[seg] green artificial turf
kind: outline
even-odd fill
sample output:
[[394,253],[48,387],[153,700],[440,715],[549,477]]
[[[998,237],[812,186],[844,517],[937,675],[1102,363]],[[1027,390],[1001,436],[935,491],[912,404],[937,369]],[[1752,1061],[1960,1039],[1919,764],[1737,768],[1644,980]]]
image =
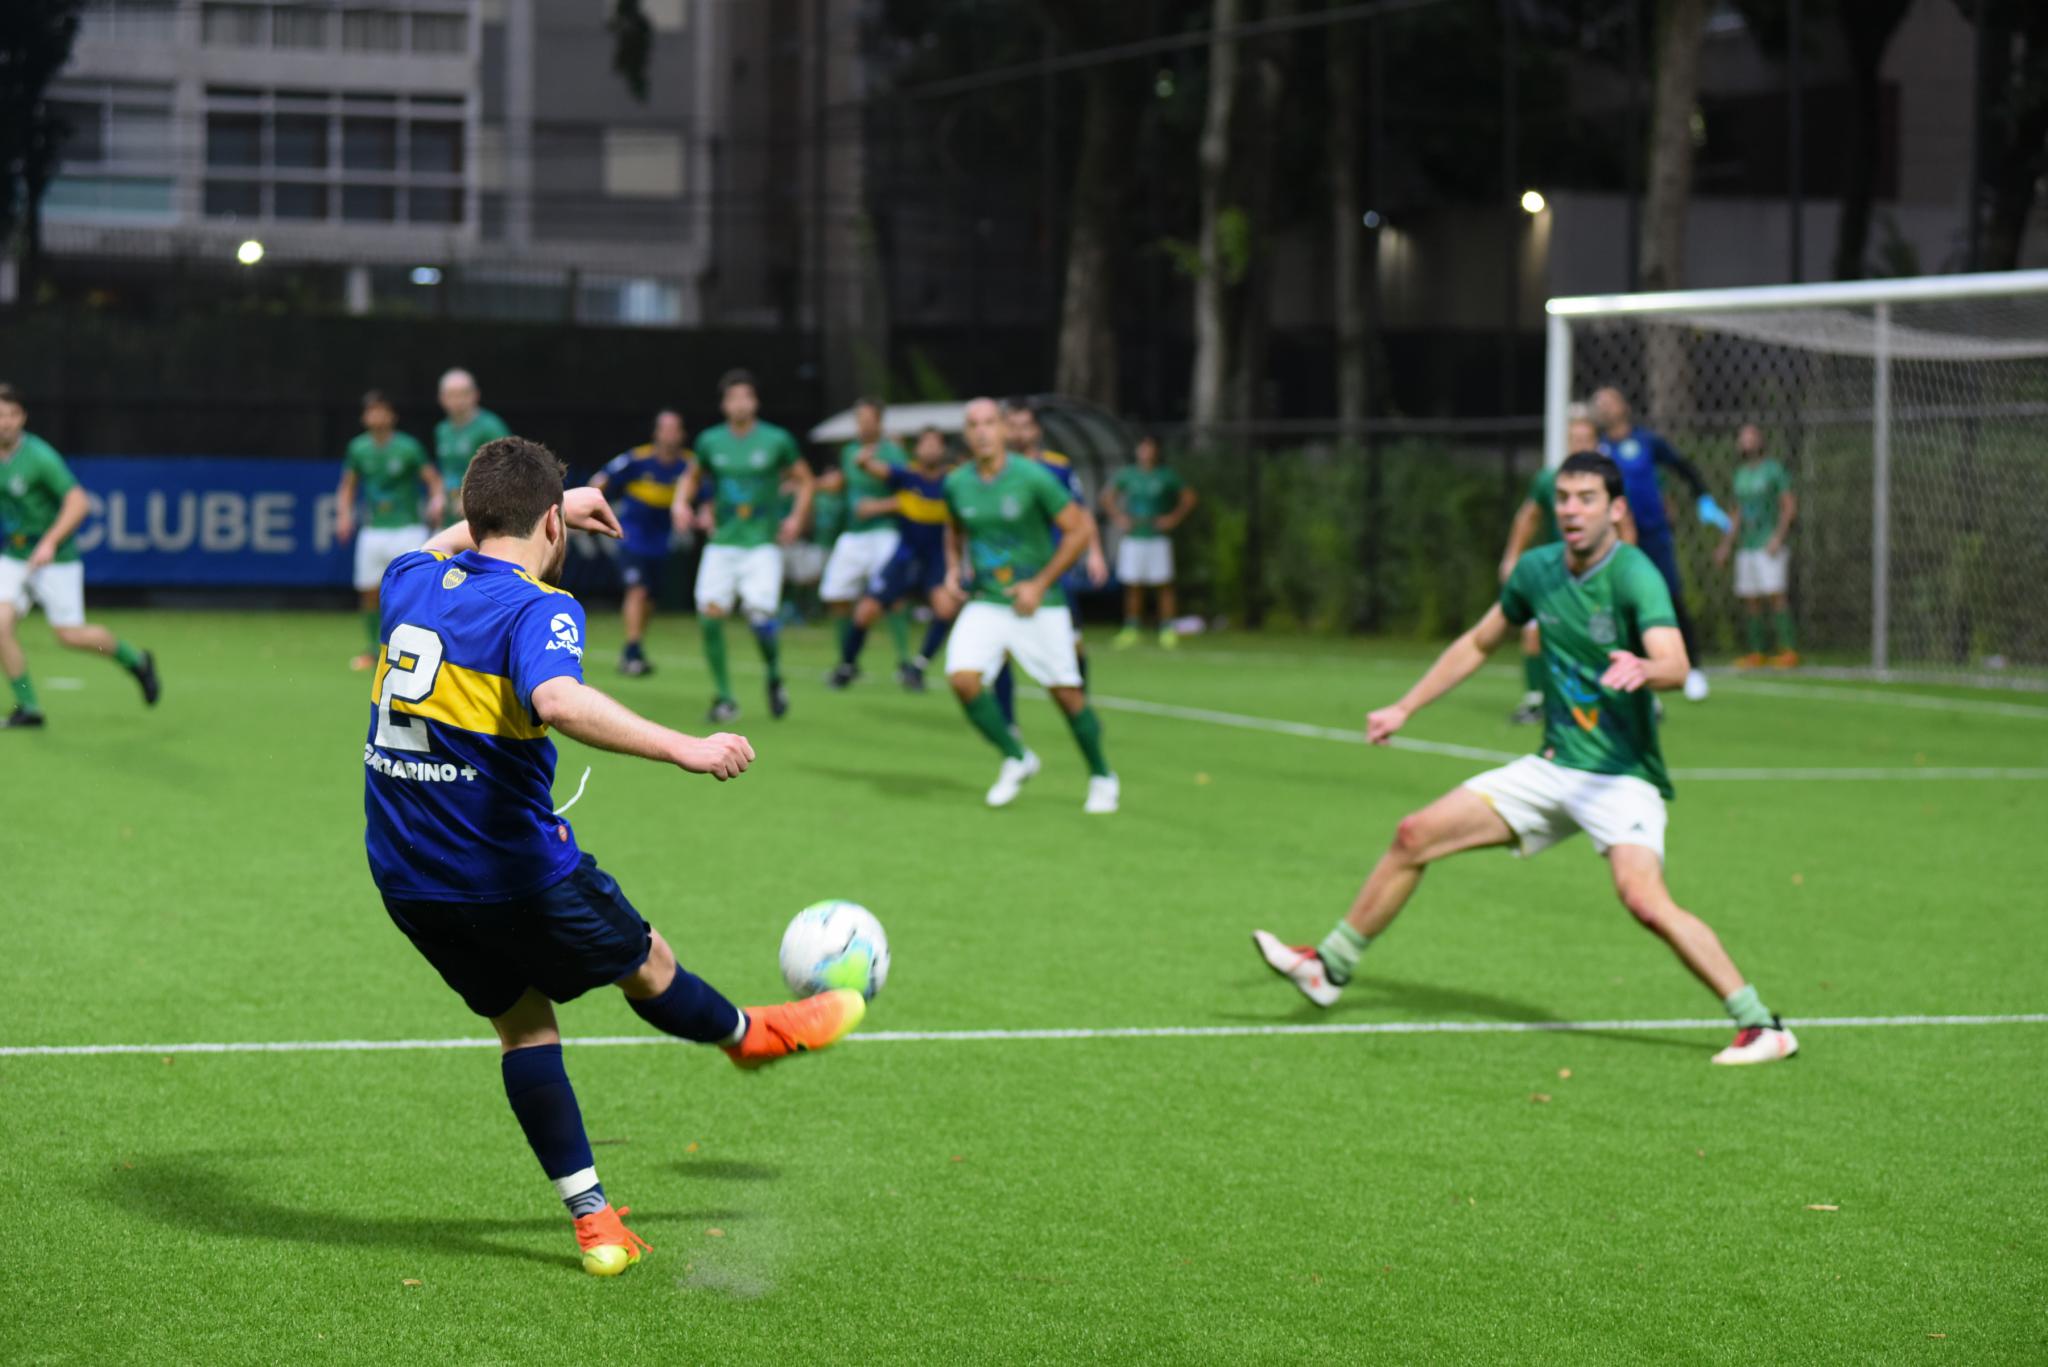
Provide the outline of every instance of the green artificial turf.
[[[505,1108],[492,1050],[0,1057],[0,1362],[35,1362],[1902,1361],[2025,1362],[2048,1356],[2048,1024],[1809,1028],[1798,1061],[1750,1071],[1707,1067],[1727,1029],[860,1042],[751,1077],[686,1046],[576,1047],[574,1037],[650,1034],[610,991],[563,1009],[568,1058],[607,1190],[656,1251],[615,1282],[580,1274],[567,1222]],[[945,695],[897,691],[879,632],[860,685],[825,691],[826,633],[792,634],[793,715],[769,722],[746,638],[732,646],[758,767],[728,786],[562,743],[562,797],[591,766],[576,831],[690,965],[742,1001],[779,998],[774,947],[789,914],[826,896],[868,904],[891,930],[894,971],[865,1028],[873,1032],[1346,1023],[1715,1019],[1720,1009],[1614,902],[1584,841],[1526,863],[1491,852],[1437,868],[1339,1008],[1315,1011],[1255,960],[1252,927],[1313,940],[1340,914],[1398,817],[1484,764],[1128,708],[1157,705],[1347,731],[1402,689],[1429,653],[1415,644],[1222,637],[1096,655],[1095,677],[1125,810],[1083,818],[1084,767],[1048,703],[1026,698],[1021,719],[1047,767],[1007,812],[980,805],[997,759]],[[152,714],[109,664],[57,651],[36,618],[23,631],[52,727],[0,736],[10,801],[0,828],[0,1045],[487,1037],[384,916],[362,862],[360,752],[369,711],[352,616],[120,613],[109,623],[158,652],[168,692]],[[2040,950],[2048,783],[2037,779],[1681,780],[1670,837],[1671,882],[1787,1019],[2048,1010]],[[1727,678],[1704,706],[1672,701],[1666,752],[1677,769],[2022,767],[2048,765],[2048,698]],[[689,623],[661,620],[649,679],[615,678],[611,624],[594,622],[590,677],[660,720],[696,729],[709,695]],[[1416,739],[1519,753],[1534,737],[1505,723],[1520,681],[1508,657],[1410,725]]]

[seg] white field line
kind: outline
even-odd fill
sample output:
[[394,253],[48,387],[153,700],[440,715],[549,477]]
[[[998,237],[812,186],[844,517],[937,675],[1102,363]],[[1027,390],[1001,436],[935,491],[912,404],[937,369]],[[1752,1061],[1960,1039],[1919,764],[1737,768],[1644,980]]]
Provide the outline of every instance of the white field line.
[[[1727,1018],[1684,1018],[1569,1021],[1464,1021],[1021,1029],[938,1031],[879,1031],[850,1035],[845,1042],[865,1044],[1014,1042],[1306,1036],[1414,1035],[1641,1032],[1730,1029]],[[213,1042],[0,1046],[0,1057],[140,1055],[407,1052],[497,1048],[497,1041],[484,1038],[254,1042]],[[1799,1029],[2048,1025],[2048,1013],[2020,1014],[1859,1016],[1803,1018],[1791,1022]],[[632,1047],[681,1043],[661,1034],[573,1037],[564,1042],[577,1047]]]
[[[1897,766],[1852,768],[1804,767],[1770,768],[1682,768],[1671,771],[1674,779],[1688,781],[1775,781],[2048,780],[2048,767]],[[1092,695],[1092,705],[1102,709],[1214,724],[1242,729],[1361,745],[1366,744],[1361,731],[1102,695]],[[1390,748],[1502,764],[1520,757],[1517,753],[1396,736]]]
[[[1984,699],[1956,698],[1905,692],[1887,688],[1862,688],[1759,680],[1738,674],[1725,677],[1721,685],[1734,695],[1756,695],[1827,702],[1860,702],[1922,710],[2048,721],[2048,707]],[[1720,671],[1709,671],[1720,677]]]

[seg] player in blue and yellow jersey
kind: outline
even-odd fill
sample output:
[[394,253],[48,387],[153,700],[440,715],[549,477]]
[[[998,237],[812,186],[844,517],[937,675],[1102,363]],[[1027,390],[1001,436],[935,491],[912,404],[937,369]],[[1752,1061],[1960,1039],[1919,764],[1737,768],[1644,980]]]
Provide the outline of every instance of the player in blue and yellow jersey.
[[925,690],[924,670],[946,635],[959,605],[941,592],[946,574],[944,539],[948,516],[943,485],[948,471],[945,437],[936,428],[927,427],[917,436],[914,461],[908,466],[892,465],[871,454],[862,454],[862,471],[892,492],[886,497],[869,499],[869,514],[894,515],[899,539],[891,558],[870,579],[865,595],[855,607],[849,632],[843,640],[841,658],[829,681],[841,688],[858,674],[857,663],[869,629],[885,611],[893,612],[909,600],[924,599],[933,613],[920,655],[899,670],[899,681],[912,692]]
[[558,583],[571,527],[617,537],[621,528],[599,491],[581,488],[563,495],[563,466],[545,446],[506,437],[479,449],[464,479],[466,519],[392,561],[382,579],[380,640],[364,759],[367,861],[390,917],[472,1010],[490,1020],[501,1041],[501,1069],[507,1098],[541,1166],[570,1212],[586,1272],[612,1276],[638,1261],[647,1245],[626,1228],[603,1192],[564,1063],[553,1004],[614,983],[640,1018],[671,1036],[720,1046],[743,1069],[830,1045],[858,1024],[865,1006],[857,991],[828,992],[797,1003],[741,1009],[677,964],[671,949],[585,851],[551,805],[555,760],[550,728],[593,746],[728,780],[747,770],[755,753],[740,735],[687,736],[650,722],[582,681],[584,610]]
[[[1080,611],[1080,595],[1107,582],[1109,571],[1098,524],[1091,510],[1079,474],[1068,455],[1045,448],[1043,430],[1034,400],[1014,397],[1003,404],[1003,411],[1010,449],[1046,467],[1082,510],[1089,543],[1081,561],[1064,577],[1062,585],[1072,623],[1076,656],[1084,691],[1090,681]],[[994,692],[1005,719],[1015,727],[1014,672],[1007,666],[994,683]],[[1053,534],[1056,547],[1063,534],[1056,527]]]
[[625,640],[618,671],[630,677],[652,672],[642,643],[674,535],[673,507],[679,482],[692,467],[695,455],[685,447],[686,429],[679,412],[664,410],[655,416],[652,439],[617,456],[590,479],[590,487],[613,494],[624,537],[618,558],[624,590],[622,612]]
[[1692,620],[1686,608],[1674,539],[1660,484],[1659,467],[1670,469],[1687,483],[1695,497],[1698,520],[1725,533],[1733,522],[1708,491],[1703,475],[1659,434],[1634,422],[1629,403],[1619,390],[1610,386],[1596,391],[1591,400],[1592,415],[1602,435],[1597,450],[1615,462],[1621,472],[1627,492],[1627,506],[1636,531],[1636,544],[1655,564],[1669,589],[1692,667],[1682,693],[1690,701],[1704,701],[1709,694],[1709,683],[1698,665],[1701,658]]

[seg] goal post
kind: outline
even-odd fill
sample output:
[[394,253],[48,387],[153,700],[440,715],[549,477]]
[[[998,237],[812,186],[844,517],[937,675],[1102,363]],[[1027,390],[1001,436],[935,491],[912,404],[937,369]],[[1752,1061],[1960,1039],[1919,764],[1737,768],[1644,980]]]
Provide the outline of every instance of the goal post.
[[[1792,535],[1792,599],[1804,653],[1820,667],[1873,675],[2048,688],[2048,270],[1879,281],[1559,298],[1546,304],[1545,460],[1563,460],[1570,407],[1606,384],[1622,390],[1642,425],[1660,433],[1699,467],[1720,504],[1732,508],[1737,431],[1749,422],[1764,430],[1767,451],[1789,469],[1800,506]],[[1697,529],[1686,490],[1665,477],[1686,585],[1710,655],[1733,645],[1737,610],[1727,572],[1713,564],[1717,534]]]

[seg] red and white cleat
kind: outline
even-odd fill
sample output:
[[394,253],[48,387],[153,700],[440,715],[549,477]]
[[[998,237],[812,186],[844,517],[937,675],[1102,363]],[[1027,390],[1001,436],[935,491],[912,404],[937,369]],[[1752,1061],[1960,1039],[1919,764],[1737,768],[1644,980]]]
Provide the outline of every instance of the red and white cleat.
[[1287,979],[1311,1001],[1319,1006],[1330,1007],[1340,999],[1342,988],[1331,982],[1319,955],[1313,947],[1288,945],[1266,931],[1256,930],[1252,937],[1255,946],[1268,966]]
[[1711,1063],[1718,1065],[1747,1065],[1773,1062],[1793,1056],[1798,1050],[1797,1037],[1775,1016],[1770,1027],[1747,1027],[1740,1030],[1733,1043],[1713,1056]]

